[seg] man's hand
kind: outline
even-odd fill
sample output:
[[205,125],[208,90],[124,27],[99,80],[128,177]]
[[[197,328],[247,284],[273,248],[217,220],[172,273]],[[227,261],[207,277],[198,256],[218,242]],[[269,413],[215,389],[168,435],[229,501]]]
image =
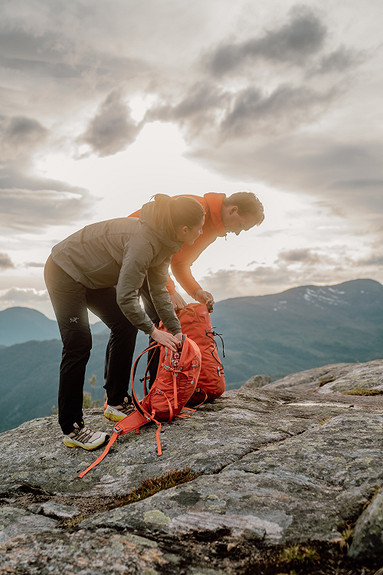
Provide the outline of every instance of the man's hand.
[[194,295],[194,299],[199,302],[207,305],[207,306],[212,308],[214,303],[214,298],[212,294],[211,293],[201,289],[196,291]]
[[173,305],[174,309],[176,312],[186,307],[187,303],[178,292],[174,292],[170,297],[171,302]]
[[173,351],[177,352],[179,347],[182,342],[182,334],[180,331],[177,335],[172,335],[171,333],[154,328],[153,332],[150,335],[152,339],[161,344],[167,347]]

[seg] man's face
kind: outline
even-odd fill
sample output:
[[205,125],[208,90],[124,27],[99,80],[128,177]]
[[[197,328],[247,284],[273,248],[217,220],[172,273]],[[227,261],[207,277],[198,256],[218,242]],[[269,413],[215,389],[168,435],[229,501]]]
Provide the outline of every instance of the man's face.
[[254,215],[248,214],[240,216],[238,212],[238,208],[236,206],[232,206],[226,215],[224,223],[226,233],[234,233],[238,235],[243,231],[247,231],[253,227],[257,224],[257,220]]

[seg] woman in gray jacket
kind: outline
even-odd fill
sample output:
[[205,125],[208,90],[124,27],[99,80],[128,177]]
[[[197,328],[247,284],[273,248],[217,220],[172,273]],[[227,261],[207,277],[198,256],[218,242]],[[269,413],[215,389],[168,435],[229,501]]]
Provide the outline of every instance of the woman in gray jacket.
[[[182,196],[174,198],[158,193],[152,201],[144,205],[138,218],[127,217],[109,220],[89,225],[54,246],[45,266],[45,280],[58,323],[63,344],[58,400],[59,422],[64,434],[64,444],[70,447],[81,447],[88,450],[94,449],[105,443],[107,437],[105,433],[93,431],[84,426],[82,409],[84,378],[92,344],[87,309],[91,310],[110,328],[109,353],[106,369],[106,380],[107,406],[104,413],[107,418],[113,421],[119,421],[132,409],[128,392],[129,381],[137,331],[142,330],[154,340],[176,351],[178,343],[182,340],[181,327],[170,300],[166,286],[171,256],[182,248],[183,243],[192,244],[201,235],[205,212],[199,202],[191,198]],[[168,332],[158,330],[142,308],[139,301],[139,292],[145,280],[157,312]]]

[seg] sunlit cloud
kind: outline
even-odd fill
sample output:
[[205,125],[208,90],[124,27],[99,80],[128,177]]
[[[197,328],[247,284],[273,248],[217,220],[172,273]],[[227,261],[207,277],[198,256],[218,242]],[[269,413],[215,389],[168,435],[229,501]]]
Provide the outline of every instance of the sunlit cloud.
[[259,265],[255,262],[252,269],[241,270],[233,269],[222,269],[205,276],[201,279],[201,285],[213,294],[216,301],[234,297],[256,296],[279,292],[302,285],[327,285],[344,282],[352,279],[380,277],[383,281],[383,274],[379,274],[379,270],[382,266],[382,258],[373,256],[360,259],[349,255],[345,249],[337,253],[325,254],[320,248],[316,250],[306,249],[282,250],[273,265]]
[[[103,2],[20,0],[0,7],[0,229],[3,276],[17,285],[44,285],[39,272],[52,244],[89,222],[130,213],[156,192],[203,194],[212,190],[229,194],[239,189],[264,190],[266,219],[253,243],[223,244],[210,261],[207,254],[196,278],[220,298],[273,292],[302,284],[342,281],[360,276],[383,280],[382,243],[383,185],[381,99],[382,88],[381,1],[371,0],[367,9],[355,0],[335,5],[328,0],[291,3],[275,0],[260,5],[243,0],[222,7],[222,0],[196,0],[188,5],[172,0],[163,3],[147,0],[134,5],[118,0],[105,7]],[[33,297],[37,306],[41,300],[33,292],[17,293],[18,299]],[[37,283],[27,284],[30,275]]]
[[0,293],[0,300],[4,307],[11,307],[19,305],[24,306],[32,305],[31,306],[37,305],[40,303],[44,303],[49,301],[49,297],[46,290],[38,290],[31,288],[24,289],[20,288],[15,288],[1,292]]
[[38,233],[50,225],[68,224],[84,217],[91,212],[93,204],[90,194],[85,190],[74,190],[69,188],[67,192],[60,189],[49,189],[48,182],[42,183],[43,189],[33,189],[13,187],[0,189],[0,230],[11,230]]

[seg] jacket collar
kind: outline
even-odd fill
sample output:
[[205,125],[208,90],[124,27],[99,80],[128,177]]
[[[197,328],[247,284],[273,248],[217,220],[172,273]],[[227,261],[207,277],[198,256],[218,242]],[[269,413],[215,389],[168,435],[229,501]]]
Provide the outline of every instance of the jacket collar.
[[207,204],[213,228],[214,228],[217,233],[217,236],[222,237],[226,236],[226,231],[223,224],[222,219],[222,204],[226,194],[220,193],[210,192],[203,195]]

